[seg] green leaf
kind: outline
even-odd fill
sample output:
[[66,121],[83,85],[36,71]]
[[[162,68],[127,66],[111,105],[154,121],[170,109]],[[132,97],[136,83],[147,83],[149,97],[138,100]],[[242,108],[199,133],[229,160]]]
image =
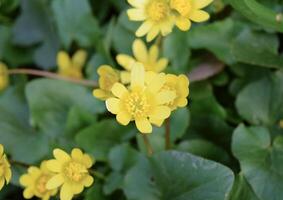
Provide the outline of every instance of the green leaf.
[[233,136],[232,149],[235,156],[240,161],[242,173],[252,188],[255,193],[259,198],[261,200],[269,199],[270,200],[281,200],[283,196],[283,156],[283,141],[282,136],[277,137],[274,141],[271,141],[270,132],[264,127],[252,127],[248,128],[241,124],[234,132]]
[[46,79],[38,79],[30,82],[29,83],[26,88],[26,94],[31,113],[31,119],[33,126],[37,127],[52,137],[57,138],[63,135],[67,118],[68,113],[71,108],[75,106],[83,110],[88,111],[93,114],[98,113],[104,111],[104,104],[93,97],[90,91],[83,87],[68,82]]
[[15,160],[27,163],[34,163],[41,160],[47,153],[49,149],[48,144],[48,139],[40,132],[35,131],[29,124],[29,118],[28,108],[23,93],[22,88],[16,87],[10,87],[4,94],[0,96],[0,138],[1,144],[3,144],[6,152]]
[[236,177],[233,188],[230,195],[229,200],[237,200],[241,199],[250,200],[259,200],[254,193],[251,187],[247,182],[243,174],[240,174],[237,176]]
[[176,200],[201,200],[205,199],[214,200],[225,200],[232,186],[234,177],[232,171],[225,167],[212,161],[205,160],[187,153],[185,153],[174,151],[160,153],[148,159],[144,158],[139,161],[135,167],[130,170],[125,178],[125,182],[124,191],[128,199],[141,200],[147,199],[148,200],[161,200],[165,199]]
[[234,38],[237,34],[239,29],[239,25],[235,22],[230,19],[227,19],[222,21],[218,21],[211,24],[199,26],[194,28],[188,32],[188,43],[193,49],[197,49],[204,48],[212,52],[219,59],[224,62],[228,64],[232,64],[234,62],[234,58],[230,50],[231,43]]
[[88,0],[79,0],[81,1],[73,0],[57,0],[52,2],[52,7],[54,14],[56,20],[57,26],[61,40],[65,48],[69,48],[72,42],[75,41],[81,46],[85,47],[94,46],[99,40],[101,34],[100,29],[96,20],[92,14],[91,9],[89,5]]
[[272,68],[282,68],[283,64],[283,56],[279,56],[278,50],[279,42],[277,36],[273,34],[269,34],[260,32],[251,31],[246,29],[233,41],[232,48],[232,53],[235,57],[238,62],[242,62],[248,64],[265,67]]
[[180,151],[188,152],[201,157],[219,162],[224,163],[228,163],[229,161],[229,156],[227,152],[220,147],[209,141],[201,139],[193,139],[191,140],[187,140],[183,141],[178,145],[177,149]]
[[56,65],[56,56],[59,48],[57,34],[54,32],[52,20],[50,17],[50,12],[47,0],[21,0],[21,7],[22,11],[20,17],[16,21],[14,27],[14,42],[19,45],[26,46],[28,47],[34,45],[39,44],[35,51],[33,56],[35,63],[44,69],[50,69]]
[[94,186],[93,186],[89,189],[87,191],[85,195],[84,200],[108,200],[110,199],[103,194],[102,185],[101,183],[95,183]]
[[185,32],[179,31],[174,31],[173,33],[164,38],[163,51],[163,56],[169,59],[171,62],[172,67],[174,72],[179,73],[186,73],[188,70],[188,64],[191,54],[191,52],[188,44],[184,43],[185,40],[186,42],[187,35]]
[[[170,124],[171,142],[173,142],[177,140],[177,139],[181,139],[186,132],[190,122],[190,114],[188,109],[186,108],[179,108],[175,111],[173,111],[170,117]],[[164,125],[165,127],[165,124]]]
[[133,137],[133,130],[131,126],[122,126],[117,123],[116,120],[104,120],[94,124],[88,127],[81,131],[77,134],[76,139],[77,144],[83,148],[94,156],[96,160],[101,161],[106,161],[109,152],[112,147],[121,143],[128,140],[129,138]]
[[270,28],[280,32],[283,32],[283,23],[282,19],[278,21],[278,14],[280,14],[275,12],[275,11],[268,8],[263,5],[257,1],[255,0],[229,0],[230,3],[233,7],[235,9],[250,20],[254,22],[267,28]]
[[281,71],[270,77],[264,78],[260,81],[254,82],[245,87],[238,95],[236,101],[236,106],[238,111],[241,116],[251,124],[260,125],[271,125],[275,124],[279,120],[283,118],[283,104],[282,100],[283,96],[283,74]]

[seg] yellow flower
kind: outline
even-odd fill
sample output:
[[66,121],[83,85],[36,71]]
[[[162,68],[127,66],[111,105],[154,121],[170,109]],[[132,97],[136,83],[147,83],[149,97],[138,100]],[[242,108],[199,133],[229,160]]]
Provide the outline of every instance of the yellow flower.
[[82,192],[84,187],[88,187],[92,185],[94,180],[92,176],[89,175],[89,168],[91,168],[94,162],[88,154],[85,154],[79,149],[76,148],[72,150],[71,155],[67,154],[67,153],[60,149],[56,149],[53,151],[54,159],[47,161],[47,166],[49,170],[56,174],[47,182],[47,188],[50,189],[60,188],[60,200],[72,200],[73,196]]
[[36,167],[33,166],[28,168],[28,173],[21,176],[20,179],[20,184],[24,186],[25,188],[23,195],[25,199],[30,199],[34,196],[35,196],[42,199],[43,200],[49,200],[51,196],[52,196],[56,195],[57,191],[57,189],[50,190],[46,188],[46,186],[47,182],[51,179],[54,174],[50,171],[48,170],[46,165],[46,161],[42,161],[40,168]]
[[283,120],[280,120],[279,124],[280,128],[282,128],[283,130]]
[[87,57],[87,53],[83,50],[78,50],[73,56],[71,59],[67,52],[61,51],[57,54],[57,63],[59,68],[58,73],[63,76],[79,79],[83,78],[83,76],[82,69],[86,61]]
[[147,41],[152,41],[160,32],[164,36],[172,32],[172,30],[174,26],[174,17],[171,11],[169,3],[169,0],[128,0],[128,3],[134,7],[134,8],[129,9],[127,13],[128,13],[129,19],[133,21],[144,21],[143,23],[136,32],[137,37],[141,37],[147,34]]
[[128,125],[130,121],[135,121],[136,126],[138,130],[142,133],[152,133],[152,124],[158,125],[160,126],[163,121],[170,116],[171,111],[169,107],[165,105],[167,103],[171,101],[175,98],[175,93],[170,91],[160,91],[164,85],[166,80],[165,78],[165,74],[159,74],[146,85],[145,84],[145,73],[143,65],[139,63],[135,63],[131,72],[131,81],[129,90],[122,83],[115,83],[111,90],[115,97],[110,98],[106,100],[106,107],[111,113],[116,115],[116,118],[119,123],[123,125]]
[[5,154],[4,153],[4,149],[3,145],[0,144],[0,190],[2,189],[5,183],[5,181],[7,185],[10,181],[11,180],[12,174],[9,162],[8,161]]
[[191,21],[198,22],[203,22],[209,19],[209,14],[201,9],[205,7],[210,4],[213,0],[170,0],[170,5],[171,9],[175,10],[177,14],[176,17],[176,23],[177,27],[183,31],[186,31],[190,29],[191,25]]
[[111,67],[112,66],[104,65],[103,65],[98,68],[98,71],[97,71],[100,77],[99,78],[99,88],[101,89],[96,89],[93,91],[93,95],[97,98],[103,100],[105,100],[110,97],[113,97],[111,90],[112,86],[117,82],[119,82],[120,78],[119,77],[119,72]]
[[123,54],[118,55],[117,58],[117,62],[128,71],[132,71],[131,70],[133,63],[138,62],[142,63],[146,71],[160,72],[164,70],[167,67],[168,63],[168,59],[164,58],[158,59],[159,55],[159,50],[157,45],[155,45],[151,46],[149,50],[147,48],[145,44],[142,40],[138,39],[136,39],[133,44],[133,50],[134,58],[130,56]]
[[0,91],[4,90],[9,84],[9,80],[8,69],[7,67],[4,63],[0,62]]
[[172,74],[167,74],[166,77],[166,82],[162,89],[164,91],[170,91],[175,92],[176,96],[176,98],[166,104],[171,108],[172,111],[178,108],[179,107],[185,107],[187,104],[188,103],[187,98],[189,94],[189,80],[186,75],[181,75],[177,76]]

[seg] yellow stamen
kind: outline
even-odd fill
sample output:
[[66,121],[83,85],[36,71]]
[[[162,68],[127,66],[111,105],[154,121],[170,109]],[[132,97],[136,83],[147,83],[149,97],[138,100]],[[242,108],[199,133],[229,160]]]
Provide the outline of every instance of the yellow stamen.
[[170,10],[168,4],[163,0],[155,0],[151,2],[150,2],[146,9],[148,15],[151,19],[152,20],[158,22],[163,20],[167,18],[168,15]]
[[50,178],[50,176],[46,175],[42,175],[37,179],[36,184],[36,188],[39,193],[42,194],[46,193],[48,190],[47,191],[46,185],[47,183]]
[[125,100],[125,106],[127,110],[134,118],[145,117],[147,116],[150,110],[150,106],[148,102],[148,100],[145,94],[142,93],[142,91],[137,92],[137,91],[130,93],[126,99]]
[[77,182],[81,181],[85,176],[88,172],[85,166],[79,163],[75,162],[69,162],[66,166],[64,170],[64,172],[66,176],[67,177],[71,180]]

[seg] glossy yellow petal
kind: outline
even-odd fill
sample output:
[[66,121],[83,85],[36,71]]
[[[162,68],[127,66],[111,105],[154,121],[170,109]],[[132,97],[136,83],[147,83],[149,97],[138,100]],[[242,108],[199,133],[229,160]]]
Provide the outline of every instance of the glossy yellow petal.
[[164,37],[165,36],[172,32],[174,24],[170,21],[166,23],[167,24],[162,25],[161,29],[161,33]]
[[107,110],[113,114],[118,114],[118,113],[120,110],[120,105],[121,107],[120,102],[120,100],[116,98],[110,98],[106,100],[106,106]]
[[24,186],[27,186],[31,184],[32,183],[32,179],[28,176],[30,175],[25,174],[21,176],[19,180],[20,184]]
[[155,38],[156,38],[160,31],[161,30],[157,27],[152,27],[148,32],[146,40],[148,41],[146,42],[150,42]]
[[77,194],[81,193],[83,191],[84,187],[84,185],[80,183],[76,183],[78,184],[72,184],[70,185],[72,189],[72,191],[74,195]]
[[54,156],[59,162],[64,163],[69,161],[70,160],[70,156],[64,151],[60,149],[56,148],[58,149],[54,149],[53,154]]
[[2,144],[0,144],[0,156],[2,156],[4,152],[4,148]]
[[71,59],[70,58],[68,54],[64,51],[60,51],[57,55],[57,64],[60,70],[65,70],[72,67]]
[[117,121],[121,124],[125,126],[128,125],[131,120],[131,115],[129,113],[125,112],[119,112],[116,117]]
[[116,58],[117,61],[119,65],[120,65],[125,69],[129,71],[131,71],[132,64],[133,65],[136,61],[136,60],[130,56],[123,54],[119,54]]
[[79,50],[73,55],[72,60],[72,62],[73,66],[79,69],[82,69],[85,64],[87,57],[87,52],[83,50]]
[[129,84],[131,79],[131,75],[130,72],[126,71],[122,71],[120,74],[120,78],[122,83],[125,84]]
[[192,12],[189,17],[192,21],[197,22],[203,22],[209,19],[210,16],[209,15],[207,12],[200,10],[196,10]]
[[62,174],[58,173],[60,174],[58,174],[54,176],[47,182],[46,187],[46,188],[52,190],[50,189],[54,189],[60,187],[64,182],[64,176],[63,178]]
[[62,168],[62,163],[55,159],[54,159],[47,161],[47,162],[46,164],[48,169],[53,172],[60,172]]
[[5,183],[5,180],[1,178],[0,181],[0,190],[4,187]]
[[111,90],[114,95],[119,98],[120,98],[127,94],[128,92],[127,88],[122,84],[120,83],[115,83],[112,88]]
[[89,156],[90,155],[84,154],[83,157],[83,159],[82,159],[86,167],[86,168],[90,168],[94,163],[95,162],[94,159]]
[[12,172],[10,168],[8,168],[5,173],[4,175],[7,183],[9,183],[11,180],[12,176]]
[[29,187],[25,189],[23,193],[24,198],[27,199],[31,199],[34,195],[33,188],[31,188]]
[[138,87],[143,88],[144,86],[144,81],[145,77],[144,79],[145,74],[144,67],[141,63],[135,63],[133,66],[131,73],[131,87],[132,89],[136,87]]
[[136,32],[136,36],[139,37],[141,37],[145,35],[149,32],[153,25],[153,23],[149,21],[145,21],[138,29]]
[[171,109],[169,107],[165,106],[160,106],[156,107],[153,111],[153,112],[150,116],[150,118],[157,119],[165,119],[169,117],[171,113]]
[[157,101],[158,104],[161,105],[168,103],[171,101],[173,101],[176,97],[176,93],[171,91],[163,91],[159,93],[158,93],[156,97]]
[[133,53],[135,57],[139,62],[143,63],[148,61],[148,55],[147,48],[145,44],[142,40],[138,39],[136,39],[133,44]]
[[161,127],[164,121],[164,119],[160,119],[150,118],[150,123],[151,123],[159,127]]
[[79,161],[81,161],[83,157],[83,153],[80,149],[76,148],[74,148],[71,153],[72,159]]
[[150,91],[151,92],[154,94],[156,94],[164,85],[166,81],[165,74],[161,73],[163,74],[156,74],[151,80],[148,84],[148,88]]
[[179,29],[183,31],[188,31],[191,27],[191,21],[188,19],[184,17],[178,17],[176,21],[176,24]]
[[146,19],[146,16],[143,9],[138,9],[132,8],[134,9],[128,9],[127,12],[129,19],[131,19],[133,21],[142,21]]
[[113,96],[111,92],[99,89],[95,89],[93,92],[93,96],[101,100],[105,100],[111,97],[112,96]]
[[145,0],[127,0],[129,4],[133,6],[134,7],[140,8],[143,7],[143,6],[145,2]]
[[177,103],[177,106],[180,107],[184,107],[188,104],[188,100],[185,98],[180,98]]
[[207,6],[214,1],[212,0],[193,0],[194,5],[197,9],[201,9]]
[[113,72],[115,70],[109,65],[102,65],[97,69],[97,73],[101,76],[103,76]]
[[152,126],[149,121],[149,120],[145,118],[140,118],[142,119],[135,119],[135,123],[137,128],[141,133],[145,134],[152,133]]
[[159,49],[157,45],[153,45],[150,47],[149,54],[149,60],[151,63],[155,63],[157,61],[159,54]]
[[71,200],[74,194],[73,195],[72,188],[69,186],[71,185],[65,184],[64,184],[61,189],[60,194],[60,200]]
[[164,58],[160,59],[157,63],[155,67],[155,71],[158,72],[162,72],[168,65],[168,61],[169,63],[168,59]]
[[83,181],[84,186],[86,187],[90,187],[93,183],[94,181],[93,177],[88,175]]

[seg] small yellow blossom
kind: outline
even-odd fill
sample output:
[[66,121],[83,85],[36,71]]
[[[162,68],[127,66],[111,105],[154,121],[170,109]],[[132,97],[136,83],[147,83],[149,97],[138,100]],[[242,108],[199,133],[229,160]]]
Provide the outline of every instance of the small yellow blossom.
[[93,95],[97,98],[103,100],[105,100],[110,97],[113,97],[111,90],[112,86],[117,82],[119,82],[120,78],[119,72],[111,67],[112,66],[105,65],[103,65],[99,67],[97,72],[100,77],[99,78],[99,89],[95,89],[93,92]]
[[9,80],[8,69],[7,67],[4,63],[0,62],[0,91],[4,90],[9,84]]
[[5,181],[7,185],[10,181],[12,176],[12,174],[9,162],[8,161],[5,154],[4,153],[4,149],[3,145],[0,144],[0,190],[2,189],[5,184]]
[[279,124],[280,128],[282,128],[283,130],[283,120],[280,120]]
[[168,103],[167,105],[171,108],[172,111],[178,108],[179,107],[184,107],[187,105],[188,101],[187,102],[187,97],[189,94],[189,80],[186,75],[181,75],[177,76],[172,74],[167,74],[166,77],[166,82],[162,89],[162,90],[167,91],[167,90],[170,91],[175,92],[176,96],[176,98]]
[[110,98],[106,100],[106,107],[111,113],[116,115],[116,118],[119,123],[123,125],[128,125],[130,121],[135,121],[136,126],[138,130],[142,133],[152,133],[152,124],[160,126],[163,121],[170,116],[171,110],[168,106],[164,105],[172,101],[175,97],[175,93],[170,91],[160,91],[164,85],[166,81],[165,74],[159,74],[149,82],[145,85],[145,71],[143,65],[139,63],[134,63],[131,73],[131,81],[129,90],[122,83],[115,83],[111,90],[115,97]]
[[129,4],[135,8],[128,9],[128,15],[130,20],[135,21],[144,21],[136,32],[136,37],[141,37],[147,34],[147,41],[152,41],[160,32],[164,36],[172,32],[174,25],[174,17],[170,9],[169,0],[128,0]]
[[134,57],[129,56],[124,54],[119,54],[117,57],[117,62],[124,68],[128,71],[132,71],[131,70],[133,63],[137,62],[142,63],[146,71],[161,72],[167,67],[168,63],[168,59],[164,58],[159,59],[159,50],[157,45],[155,45],[151,46],[149,50],[147,48],[145,44],[142,40],[138,39],[136,39],[133,44],[133,48],[132,46]]
[[73,55],[72,59],[65,51],[60,51],[57,55],[57,63],[59,68],[58,73],[63,76],[79,79],[83,78],[83,75],[82,70],[87,58],[87,53],[83,50],[79,50]]
[[203,22],[209,19],[209,14],[201,9],[205,7],[210,4],[213,0],[170,0],[170,7],[175,11],[176,17],[176,24],[179,29],[183,31],[186,31],[190,29],[191,25],[191,21],[198,22]]
[[85,154],[79,149],[76,148],[72,150],[71,155],[68,154],[64,151],[60,149],[56,149],[53,151],[54,159],[47,161],[47,168],[56,174],[47,182],[47,188],[50,189],[60,188],[60,200],[72,200],[73,196],[82,192],[84,187],[88,187],[92,185],[94,181],[93,177],[89,175],[89,170],[92,166],[94,162],[88,154]]
[[51,179],[54,174],[50,171],[48,170],[46,165],[46,161],[42,161],[40,168],[36,167],[33,166],[28,168],[28,173],[21,176],[20,179],[20,184],[25,187],[25,191],[24,189],[23,195],[25,199],[30,199],[34,196],[35,196],[43,200],[49,200],[51,196],[52,196],[56,195],[57,191],[57,189],[50,190],[46,188],[46,186],[47,182]]

